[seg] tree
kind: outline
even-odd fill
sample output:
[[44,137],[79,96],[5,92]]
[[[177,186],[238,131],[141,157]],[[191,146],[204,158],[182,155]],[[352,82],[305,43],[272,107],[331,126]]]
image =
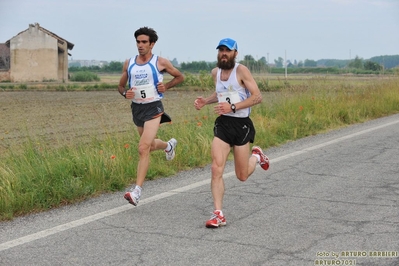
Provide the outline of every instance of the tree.
[[305,59],[304,64],[305,67],[317,67],[317,62],[314,60]]
[[317,64],[318,66],[333,67],[343,68],[347,66],[349,61],[349,60],[330,59],[329,59],[321,59],[317,61]]
[[284,61],[282,57],[278,57],[278,59],[276,60],[274,60],[276,67],[281,67],[279,68],[283,67],[283,63]]
[[243,61],[252,62],[250,61],[255,61],[254,57],[251,55],[245,55]]
[[375,62],[381,65],[386,69],[394,68],[398,66],[399,66],[399,55],[382,55],[384,56],[379,56],[373,57],[369,59],[370,61]]
[[258,62],[263,63],[265,65],[266,65],[268,64],[267,60],[264,56],[260,58]]
[[123,68],[123,62],[111,61],[108,65],[104,66],[104,70],[111,72],[121,72]]
[[366,61],[364,64],[364,69],[366,70],[379,71],[383,69],[383,68],[384,67],[379,64],[375,62],[370,61]]
[[354,60],[352,60],[348,63],[348,67],[351,68],[362,69],[364,68],[363,63],[363,59],[358,57],[357,55]]
[[204,61],[196,61],[192,62],[188,62],[188,63],[183,62],[180,67],[181,71],[194,72],[199,72],[200,70],[209,71],[217,64],[213,63],[208,63]]
[[178,67],[179,65],[179,64],[176,58],[174,58],[171,62],[173,66]]
[[267,66],[265,57],[263,57],[257,61],[256,61],[252,55],[245,55],[243,60],[238,63],[240,63],[248,67],[251,71],[260,73],[265,71],[267,70]]
[[288,68],[292,68],[295,67],[293,63],[292,65],[292,62],[289,60],[288,59],[286,63]]

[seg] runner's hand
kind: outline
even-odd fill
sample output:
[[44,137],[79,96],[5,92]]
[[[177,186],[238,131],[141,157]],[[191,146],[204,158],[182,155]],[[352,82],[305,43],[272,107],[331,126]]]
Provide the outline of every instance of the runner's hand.
[[165,85],[161,82],[160,82],[158,83],[157,84],[157,88],[158,92],[163,93],[167,90],[166,89]]
[[133,88],[129,89],[126,91],[126,99],[133,99],[135,94],[132,89]]

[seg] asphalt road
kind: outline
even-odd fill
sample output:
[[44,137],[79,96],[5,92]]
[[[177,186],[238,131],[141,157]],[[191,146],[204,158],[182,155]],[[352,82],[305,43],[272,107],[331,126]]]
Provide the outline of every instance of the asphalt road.
[[210,167],[180,173],[173,177],[145,182],[143,198],[137,207],[128,204],[123,198],[123,192],[109,194],[75,205],[16,219],[10,222],[0,223],[0,265],[331,265],[399,265],[399,114],[304,139],[265,151],[271,159],[271,167],[267,172],[258,167],[247,182],[240,182],[235,177],[232,162],[226,169],[225,179],[226,189],[224,208],[227,226],[216,229],[207,229],[204,225],[212,210],[212,200],[210,192]]

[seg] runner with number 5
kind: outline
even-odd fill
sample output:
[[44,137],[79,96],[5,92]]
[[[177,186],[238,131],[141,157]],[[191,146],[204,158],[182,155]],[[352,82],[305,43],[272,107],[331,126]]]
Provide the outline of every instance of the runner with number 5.
[[[152,28],[142,27],[134,33],[139,54],[125,61],[118,88],[119,93],[127,99],[132,100],[131,107],[133,121],[137,128],[140,138],[138,146],[139,160],[137,170],[136,184],[129,191],[125,193],[124,197],[130,204],[137,205],[140,199],[143,185],[149,166],[150,152],[157,150],[164,150],[166,154],[166,159],[171,160],[174,158],[177,141],[173,138],[166,142],[155,138],[161,123],[172,121],[164,111],[164,107],[161,101],[166,90],[184,81],[184,77],[180,71],[174,67],[170,61],[157,55],[152,54],[152,50],[158,38],[157,33]],[[169,73],[173,78],[167,83],[163,83],[163,72]]]

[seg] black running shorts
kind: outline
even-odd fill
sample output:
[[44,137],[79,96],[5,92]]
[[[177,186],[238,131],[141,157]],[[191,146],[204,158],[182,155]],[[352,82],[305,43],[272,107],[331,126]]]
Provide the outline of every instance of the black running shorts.
[[131,103],[131,107],[133,119],[134,124],[138,127],[143,127],[145,122],[153,119],[162,115],[160,124],[161,123],[167,122],[171,122],[171,118],[165,113],[164,114],[164,109],[163,105],[161,101],[155,101],[157,102],[153,102],[145,104],[138,104],[133,102]]
[[249,142],[253,144],[255,137],[255,129],[251,119],[248,117],[244,118],[240,118],[221,115],[215,120],[214,131],[214,136],[229,144],[231,146],[240,146],[245,144]]

